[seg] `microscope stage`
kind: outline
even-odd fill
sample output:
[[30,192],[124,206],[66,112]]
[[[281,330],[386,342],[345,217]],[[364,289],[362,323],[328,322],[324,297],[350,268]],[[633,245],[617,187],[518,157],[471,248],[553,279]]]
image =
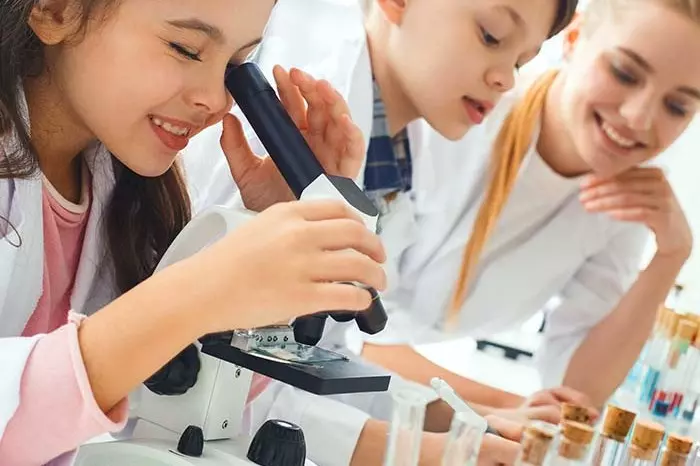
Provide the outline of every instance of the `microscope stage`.
[[359,359],[336,360],[311,364],[300,364],[283,362],[247,353],[233,346],[223,343],[203,344],[201,352],[228,362],[317,395],[330,395],[387,391],[390,380],[390,375],[380,369],[359,361]]

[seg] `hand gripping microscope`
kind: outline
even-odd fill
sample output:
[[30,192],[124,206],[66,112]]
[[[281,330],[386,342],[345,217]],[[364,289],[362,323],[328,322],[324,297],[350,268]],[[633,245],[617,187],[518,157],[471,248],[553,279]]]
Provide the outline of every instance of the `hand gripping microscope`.
[[[240,427],[253,371],[317,395],[327,395],[387,391],[390,380],[389,375],[354,358],[338,354],[315,346],[320,340],[328,317],[340,322],[355,322],[364,333],[374,334],[384,329],[387,316],[376,290],[368,289],[373,297],[371,308],[363,312],[325,312],[296,319],[292,324],[241,330],[205,336],[196,345],[200,367],[196,381],[184,394],[165,397],[143,388],[132,397],[132,418],[128,439],[83,446],[78,457],[77,466],[116,465],[217,465],[304,466],[303,432],[283,420],[269,421],[263,425],[252,440],[241,434]],[[226,86],[296,197],[301,200],[332,199],[344,201],[360,215],[369,229],[376,232],[378,211],[352,179],[326,174],[270,85],[255,63],[247,63],[227,70]],[[178,236],[159,263],[156,272],[203,249],[251,218],[251,214],[223,207],[214,207],[194,219]]]

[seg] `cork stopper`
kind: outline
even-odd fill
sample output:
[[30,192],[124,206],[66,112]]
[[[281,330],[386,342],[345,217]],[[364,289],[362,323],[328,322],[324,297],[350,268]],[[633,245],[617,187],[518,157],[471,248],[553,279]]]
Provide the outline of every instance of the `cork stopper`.
[[667,440],[666,444],[667,450],[676,453],[683,455],[688,455],[693,447],[693,439],[675,434],[670,434]]
[[534,426],[528,426],[524,431],[521,443],[522,447],[521,452],[521,460],[520,464],[525,464],[535,466],[542,466],[547,456],[548,451],[554,437],[554,434],[540,427]]
[[584,407],[578,405],[567,403],[562,403],[562,407],[561,422],[570,421],[591,425],[592,423],[592,418],[588,409]]
[[693,445],[692,439],[675,435],[670,435],[667,441],[665,450],[661,458],[659,465],[662,466],[686,466],[688,456]]
[[602,430],[603,435],[623,444],[630,431],[636,417],[636,414],[613,405],[608,405],[606,414]]
[[571,421],[564,421],[561,426],[561,435],[572,442],[583,444],[588,444],[593,440],[594,431],[591,426],[579,422]]
[[633,434],[632,443],[640,449],[648,451],[655,451],[658,447],[664,435],[664,428],[660,425],[656,423],[639,420],[636,424]]
[[686,341],[694,341],[698,332],[698,324],[688,319],[684,318],[679,320],[675,335],[676,338]]

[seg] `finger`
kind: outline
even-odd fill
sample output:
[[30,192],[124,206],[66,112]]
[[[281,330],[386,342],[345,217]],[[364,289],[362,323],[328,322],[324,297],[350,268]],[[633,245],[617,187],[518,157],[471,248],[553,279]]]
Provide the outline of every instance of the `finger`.
[[559,400],[549,391],[542,391],[536,393],[530,397],[527,401],[527,406],[530,407],[551,405],[555,405],[559,404]]
[[386,288],[386,275],[381,265],[366,255],[352,250],[338,251],[324,253],[315,265],[312,273],[312,277],[315,281],[326,282],[349,282],[360,283],[378,290],[382,290]]
[[263,161],[254,154],[249,145],[245,136],[240,120],[231,114],[227,114],[223,120],[223,131],[220,142],[223,151],[227,159],[230,171],[234,180],[238,182],[244,177],[246,173],[260,165]]
[[325,102],[319,91],[319,83],[308,74],[294,68],[290,75],[292,81],[299,89],[303,97],[308,104],[307,115],[306,117],[308,130],[311,134],[316,135],[323,134],[328,118]]
[[339,92],[337,92],[327,81],[323,80],[319,82],[319,92],[325,102],[330,119],[333,124],[327,125],[325,137],[328,144],[336,145],[341,141],[344,134],[342,130],[342,117],[349,114],[349,109],[347,103]]
[[631,208],[629,209],[620,209],[608,211],[607,214],[614,219],[621,222],[648,223],[659,212],[643,208]]
[[549,405],[545,406],[540,406],[524,409],[526,415],[528,419],[533,420],[538,420],[546,422],[557,425],[561,419],[561,410],[560,405]]
[[502,465],[512,466],[516,464],[521,448],[519,442],[504,439],[490,434],[486,434],[483,439],[479,455],[479,465],[489,466]]
[[316,305],[314,306],[317,311],[362,311],[369,308],[372,301],[372,297],[369,291],[361,287],[348,284],[338,283],[319,283],[314,287],[312,300]]
[[523,429],[523,424],[515,421],[497,416],[492,416],[490,415],[485,417],[490,427],[494,429],[503,437],[510,440],[519,441],[522,435]]
[[312,231],[307,232],[310,235],[316,235],[315,238],[318,242],[318,246],[325,251],[341,251],[347,249],[353,249],[371,258],[375,261],[382,263],[386,260],[384,248],[379,236],[371,232],[366,228],[364,224],[348,219],[336,219],[322,222],[312,226]]
[[298,87],[293,83],[289,74],[279,65],[273,69],[273,73],[277,86],[281,101],[296,125],[301,130],[307,130],[306,111],[306,107],[304,99]]
[[355,179],[359,174],[366,156],[366,149],[364,136],[361,130],[352,120],[349,115],[342,116],[342,124],[345,132],[346,148],[343,158],[340,165],[340,169],[341,175]]
[[560,401],[586,407],[588,406],[592,406],[592,404],[589,397],[583,393],[570,387],[563,386],[550,389],[549,392],[554,396]]
[[619,210],[631,208],[644,208],[657,211],[661,209],[661,200],[649,195],[632,193],[626,193],[622,194],[615,194],[582,203],[586,211],[593,213],[596,212],[605,212],[613,210]]
[[304,219],[308,221],[320,221],[338,219],[349,219],[364,225],[364,223],[359,214],[342,201],[338,200],[306,200],[304,201],[297,201],[281,205],[280,208],[289,208]]
[[615,194],[626,192],[661,196],[663,187],[662,183],[651,182],[647,180],[631,180],[626,182],[620,181],[614,181],[581,190],[578,198],[582,201],[587,201]]

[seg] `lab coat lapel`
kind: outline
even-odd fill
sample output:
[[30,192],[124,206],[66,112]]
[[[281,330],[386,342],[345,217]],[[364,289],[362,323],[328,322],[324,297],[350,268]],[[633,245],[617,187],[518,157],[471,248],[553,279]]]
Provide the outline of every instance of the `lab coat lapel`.
[[[9,219],[17,234],[0,240],[0,255],[3,265],[0,274],[0,338],[20,335],[39,300],[42,289],[43,265],[43,221],[41,207],[42,185],[41,180],[37,178],[22,180],[4,180],[3,183],[14,184],[13,199],[11,203]],[[11,243],[19,244],[18,248]],[[18,238],[21,242],[15,243]]]
[[73,310],[88,314],[92,314],[116,296],[113,273],[109,257],[104,227],[106,209],[115,184],[115,178],[110,154],[102,144],[96,143],[85,151],[85,158],[92,177],[92,202],[82,250],[80,262],[76,275],[76,279],[71,300],[71,306]]

